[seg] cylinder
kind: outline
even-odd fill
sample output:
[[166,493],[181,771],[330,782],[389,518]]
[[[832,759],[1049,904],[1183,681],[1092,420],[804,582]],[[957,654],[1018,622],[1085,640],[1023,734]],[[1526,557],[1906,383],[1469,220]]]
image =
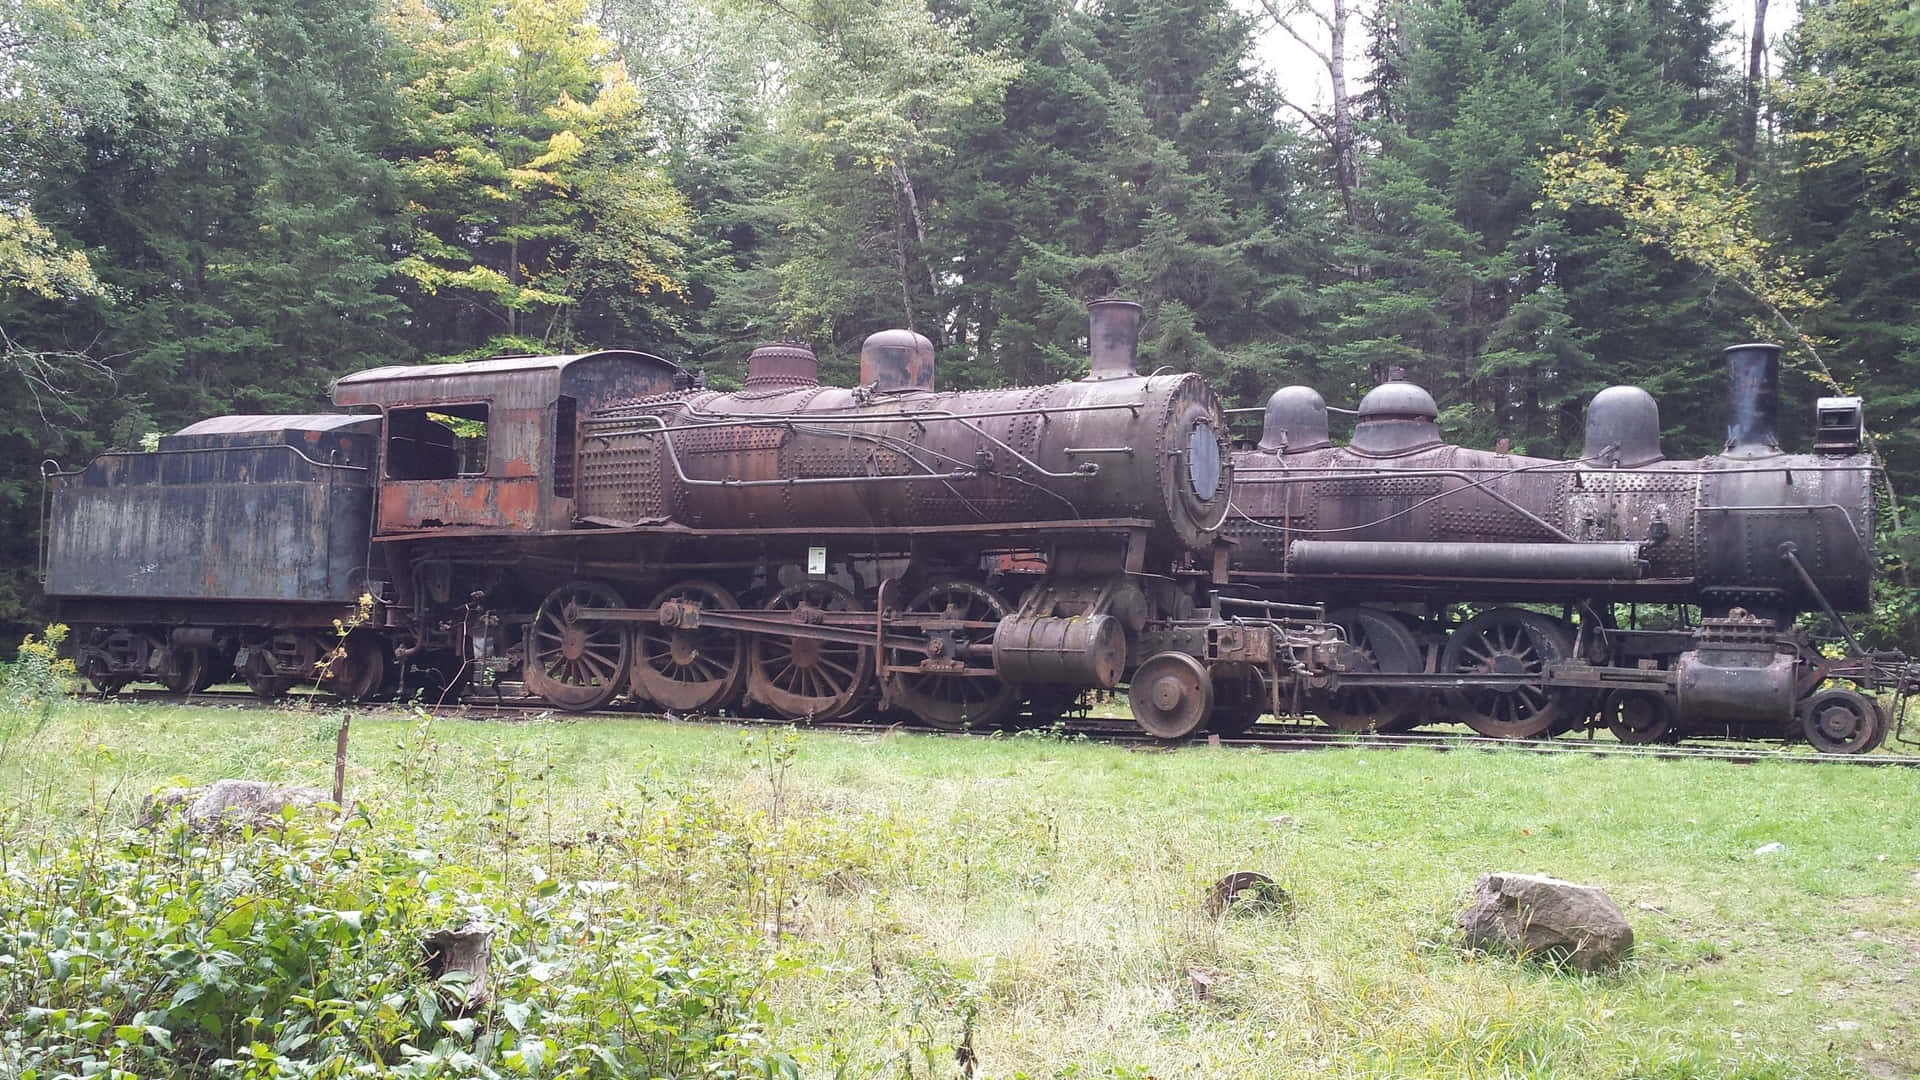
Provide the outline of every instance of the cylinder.
[[1120,622],[1110,615],[1062,617],[1011,617],[999,621],[993,641],[993,662],[1000,679],[1011,684],[1046,684],[1108,689],[1116,685],[1126,662],[1127,644]]
[[1782,346],[1766,343],[1750,343],[1727,348],[1723,353],[1728,377],[1728,422],[1725,454],[1730,457],[1749,458],[1770,455],[1778,452],[1777,426],[1779,402],[1779,372]]
[[1392,542],[1295,540],[1289,551],[1289,570],[1302,575],[1347,574],[1445,578],[1621,580],[1639,579],[1645,569],[1638,542],[1548,543]]
[[1702,721],[1769,722],[1785,727],[1791,722],[1795,695],[1795,657],[1778,651],[1769,643],[1743,646],[1707,646],[1681,653],[1675,663],[1679,712],[1683,723],[1695,727]]
[[1088,303],[1090,354],[1089,380],[1104,380],[1137,376],[1136,364],[1139,333],[1143,310],[1142,305],[1130,301],[1103,299]]

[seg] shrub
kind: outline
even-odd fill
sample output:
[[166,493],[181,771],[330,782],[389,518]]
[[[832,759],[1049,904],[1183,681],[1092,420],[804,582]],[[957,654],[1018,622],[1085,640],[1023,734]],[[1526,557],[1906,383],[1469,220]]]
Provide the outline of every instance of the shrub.
[[[758,991],[768,972],[746,939],[702,939],[659,923],[605,882],[546,880],[516,889],[445,862],[411,830],[359,815],[326,827],[297,823],[222,839],[193,836],[181,825],[104,841],[80,839],[14,863],[0,879],[0,1014],[13,1018],[0,1033],[0,1075],[30,1080],[62,1076],[297,1077],[392,1076],[574,1077],[779,1075],[791,1073],[791,1064],[766,1050]],[[477,1012],[464,1009],[463,973],[430,980],[422,966],[421,935],[474,919],[495,928],[489,999]]]

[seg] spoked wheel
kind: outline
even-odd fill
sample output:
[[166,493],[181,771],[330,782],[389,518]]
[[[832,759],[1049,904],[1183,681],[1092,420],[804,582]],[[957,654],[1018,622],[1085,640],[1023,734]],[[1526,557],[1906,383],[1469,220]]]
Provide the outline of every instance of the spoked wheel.
[[187,694],[203,690],[212,684],[212,667],[211,650],[205,647],[171,648],[168,660],[168,669],[161,680],[170,693]]
[[[1328,620],[1341,627],[1360,657],[1364,670],[1391,673],[1418,673],[1424,668],[1424,661],[1419,643],[1405,623],[1391,611],[1362,607],[1330,612]],[[1373,687],[1354,687],[1319,696],[1312,710],[1329,726],[1344,732],[1405,731],[1418,722],[1419,703],[1409,692]]]
[[[891,704],[908,710],[932,726],[950,730],[997,725],[1010,714],[1019,701],[1015,690],[996,677],[920,672],[895,676]],[[996,623],[1008,613],[1007,605],[993,592],[980,585],[962,579],[935,582],[915,596],[904,609],[905,613],[931,615],[948,621]],[[955,631],[962,644],[990,643],[994,630],[976,628]],[[895,653],[893,665],[910,665],[921,659],[918,653]]]
[[[874,652],[870,647],[805,638],[758,635],[753,638],[749,696],[768,705],[786,719],[820,721],[840,718],[856,711],[871,688]],[[829,581],[810,581],[783,590],[765,606],[771,611],[789,612],[796,623],[815,623],[822,612],[852,610],[856,600],[848,589]]]
[[[683,712],[714,712],[735,703],[745,683],[746,644],[742,635],[727,629],[670,627],[644,623],[635,634],[637,650],[633,671],[636,690],[668,710]],[[691,581],[671,586],[655,596],[649,606],[657,608],[671,601],[695,603],[706,609],[737,609],[740,604],[731,592],[714,582]]]
[[1187,738],[1206,721],[1214,708],[1214,686],[1207,669],[1195,658],[1185,653],[1164,652],[1146,659],[1134,673],[1130,683],[1129,699],[1133,717],[1143,730],[1156,738],[1169,741]]
[[624,607],[622,597],[610,586],[600,582],[573,581],[556,588],[541,602],[532,624],[524,676],[526,687],[558,708],[569,711],[585,711],[603,706],[623,689],[627,681],[631,642],[626,628],[618,623],[581,620],[580,615],[588,609]]
[[1268,710],[1270,703],[1265,682],[1259,670],[1251,664],[1222,665],[1213,672],[1214,699],[1211,717],[1207,723],[1208,730],[1218,735],[1230,737],[1242,735],[1249,731]]
[[1677,711],[1673,702],[1663,694],[1637,691],[1617,691],[1607,695],[1602,704],[1601,718],[1615,737],[1622,743],[1639,745],[1663,742],[1677,742],[1679,738]]
[[321,685],[323,689],[347,701],[355,702],[367,700],[379,693],[386,679],[387,659],[381,643],[368,633],[354,633],[338,644],[326,663]]
[[1887,733],[1887,720],[1875,701],[1857,692],[1844,689],[1829,689],[1817,692],[1800,705],[1799,712],[1803,731],[1811,744],[1820,752],[1832,754],[1862,754],[1878,748]]
[[[1445,673],[1541,676],[1548,665],[1564,659],[1572,649],[1571,636],[1558,620],[1517,608],[1497,608],[1473,617],[1452,633],[1442,653],[1440,667]],[[1462,691],[1453,694],[1451,702],[1463,721],[1482,735],[1500,738],[1531,738],[1548,735],[1578,710],[1568,695],[1552,692],[1534,682],[1510,686]]]

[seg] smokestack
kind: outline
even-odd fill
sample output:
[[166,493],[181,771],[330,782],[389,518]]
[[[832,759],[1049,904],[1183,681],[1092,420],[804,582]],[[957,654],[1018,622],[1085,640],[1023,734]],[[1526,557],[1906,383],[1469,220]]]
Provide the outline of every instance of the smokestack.
[[1782,346],[1768,343],[1751,343],[1730,347],[1724,350],[1728,378],[1729,410],[1725,456],[1737,458],[1753,458],[1778,453],[1777,425],[1779,402],[1779,369]]
[[925,336],[902,328],[876,332],[864,340],[860,353],[860,385],[873,387],[877,392],[896,392],[912,390],[933,390],[934,384],[935,352],[931,341]]
[[1139,332],[1143,309],[1140,304],[1125,300],[1103,299],[1088,303],[1091,364],[1087,380],[1097,381],[1137,376],[1136,361]]
[[747,363],[746,390],[767,390],[818,385],[818,361],[813,351],[805,344],[792,342],[762,344],[750,353]]

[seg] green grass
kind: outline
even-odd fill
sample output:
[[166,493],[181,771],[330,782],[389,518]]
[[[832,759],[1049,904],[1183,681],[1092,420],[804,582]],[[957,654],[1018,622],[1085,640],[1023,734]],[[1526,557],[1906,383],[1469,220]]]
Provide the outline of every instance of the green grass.
[[[1920,776],[1909,770],[1545,757],[1519,752],[1343,751],[1296,756],[1197,747],[1161,753],[1047,738],[854,737],[615,719],[514,723],[447,718],[425,722],[399,712],[354,715],[348,791],[373,805],[439,807],[453,813],[442,840],[452,853],[508,874],[619,881],[645,891],[663,919],[737,917],[795,967],[769,985],[774,1045],[794,1053],[810,1076],[961,1076],[954,1052],[969,1031],[980,1077],[1454,1076],[1685,1077],[1909,1076],[1920,1072],[1920,817],[1913,809]],[[6,850],[125,827],[139,798],[158,785],[239,776],[328,785],[337,714],[74,704],[0,757]],[[1633,960],[1613,974],[1585,976],[1459,951],[1452,922],[1479,872],[1539,871],[1603,886],[1626,910],[1640,940]],[[1200,908],[1212,881],[1236,869],[1267,872],[1297,898],[1296,915],[1210,918]],[[1210,995],[1197,1000],[1190,970],[1210,976]]]

